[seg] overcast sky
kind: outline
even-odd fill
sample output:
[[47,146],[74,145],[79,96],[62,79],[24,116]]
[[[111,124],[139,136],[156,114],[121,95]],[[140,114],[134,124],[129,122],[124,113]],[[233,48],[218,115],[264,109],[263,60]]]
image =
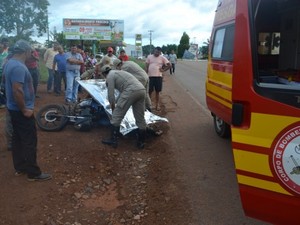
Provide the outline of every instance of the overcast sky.
[[[219,0],[141,0],[113,0],[109,1],[99,0],[90,0],[86,1],[76,0],[69,1],[61,0],[49,0],[49,27],[52,32],[55,26],[58,33],[63,30],[62,22],[63,18],[96,19],[101,19],[124,20],[124,41],[128,44],[134,44],[135,34],[142,34],[142,45],[150,44],[150,39],[149,30],[153,30],[152,37],[152,45],[159,46],[170,44],[174,44],[178,45],[184,31],[190,36],[190,42],[194,42],[202,46],[203,42],[209,38],[211,30],[216,7]],[[45,34],[44,41],[47,38]]]

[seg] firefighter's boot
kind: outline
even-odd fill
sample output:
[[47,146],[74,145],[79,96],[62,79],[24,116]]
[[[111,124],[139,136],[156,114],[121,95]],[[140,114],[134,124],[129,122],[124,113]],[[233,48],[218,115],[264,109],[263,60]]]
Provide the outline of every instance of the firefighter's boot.
[[120,127],[112,126],[111,131],[111,135],[110,139],[104,139],[103,138],[102,143],[105,144],[112,146],[113,148],[117,148],[118,144],[118,135]]
[[142,149],[144,148],[145,144],[146,130],[140,129],[138,130],[137,139],[137,148]]

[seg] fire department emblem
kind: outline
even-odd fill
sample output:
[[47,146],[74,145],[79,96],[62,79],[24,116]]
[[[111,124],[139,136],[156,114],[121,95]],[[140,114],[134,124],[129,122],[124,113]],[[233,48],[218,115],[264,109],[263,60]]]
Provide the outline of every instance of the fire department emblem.
[[281,132],[275,140],[273,144],[274,150],[273,149],[272,161],[274,170],[281,181],[288,189],[300,195],[300,126],[298,122],[296,127],[294,123],[294,125]]

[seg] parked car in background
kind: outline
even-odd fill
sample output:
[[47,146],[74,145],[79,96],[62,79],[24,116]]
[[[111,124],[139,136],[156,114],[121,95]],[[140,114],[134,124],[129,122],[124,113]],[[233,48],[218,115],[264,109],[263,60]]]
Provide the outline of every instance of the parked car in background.
[[100,53],[96,53],[95,55],[95,59],[96,58],[98,62],[104,57],[104,55],[101,51]]
[[137,59],[141,60],[145,60],[145,56],[141,56],[137,57]]

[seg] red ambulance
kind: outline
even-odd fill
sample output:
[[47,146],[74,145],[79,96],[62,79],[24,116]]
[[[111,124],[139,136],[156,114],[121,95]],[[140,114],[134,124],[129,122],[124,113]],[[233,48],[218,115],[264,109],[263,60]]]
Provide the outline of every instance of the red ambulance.
[[231,137],[238,184],[242,203],[246,215],[274,224],[291,225],[300,225],[300,0],[220,0],[217,7],[209,48],[208,71],[206,82],[206,99],[208,108],[211,112],[216,132],[220,137]]

